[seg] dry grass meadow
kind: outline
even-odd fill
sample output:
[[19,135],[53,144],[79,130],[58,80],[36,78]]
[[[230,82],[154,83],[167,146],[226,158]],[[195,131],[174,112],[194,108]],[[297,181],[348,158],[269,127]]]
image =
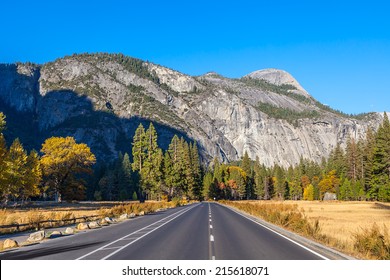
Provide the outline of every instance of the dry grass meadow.
[[293,202],[289,201],[284,203],[298,204],[298,207],[302,209],[310,221],[319,220],[322,233],[333,237],[342,242],[352,243],[354,234],[358,233],[365,229],[371,229],[375,222],[377,226],[390,228],[390,204],[370,202],[340,202],[336,201],[332,202],[321,202],[317,201],[313,202],[307,201]]
[[[100,217],[116,217],[126,213],[128,214],[133,213],[137,215],[141,212],[144,212],[145,214],[154,212],[158,209],[175,207],[187,203],[183,201],[159,202],[149,201],[144,203],[132,202],[99,202],[77,203],[70,203],[34,205],[33,207],[29,207],[10,209],[6,209],[0,210],[0,226],[16,224],[28,224],[28,225],[20,228],[20,230],[28,230],[35,229],[38,222],[50,220],[60,221],[50,224],[43,224],[43,227],[56,226],[61,226],[67,224],[64,220],[98,215]],[[15,232],[16,228],[0,228],[0,234],[3,234]]]
[[390,228],[390,203],[367,202],[315,201],[242,201],[240,202],[223,202],[225,203],[293,231],[358,258],[365,259],[390,259],[390,236],[388,232]]

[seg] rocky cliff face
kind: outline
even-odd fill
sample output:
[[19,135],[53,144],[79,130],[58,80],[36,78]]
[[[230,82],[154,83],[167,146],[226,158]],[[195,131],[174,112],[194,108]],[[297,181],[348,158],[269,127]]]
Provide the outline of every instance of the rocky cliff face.
[[23,142],[32,142],[31,146],[38,148],[44,139],[53,135],[70,135],[90,145],[99,159],[110,160],[120,151],[130,151],[130,145],[135,129],[141,121],[146,127],[150,120],[156,123],[162,147],[166,148],[171,138],[175,133],[197,141],[205,158],[210,159],[216,156],[227,161],[239,159],[247,150],[251,158],[259,157],[261,162],[268,166],[276,163],[285,166],[298,163],[300,157],[321,161],[321,157],[327,157],[337,142],[345,144],[347,137],[363,138],[368,127],[375,128],[381,118],[381,114],[372,114],[359,120],[337,113],[315,101],[289,73],[280,70],[270,69],[254,72],[240,79],[229,79],[212,72],[200,77],[192,77],[161,66],[120,55],[99,54],[91,55],[86,54],[68,57],[40,66],[25,64],[0,65],[0,111],[6,112],[9,126],[13,128],[11,137],[19,136]]

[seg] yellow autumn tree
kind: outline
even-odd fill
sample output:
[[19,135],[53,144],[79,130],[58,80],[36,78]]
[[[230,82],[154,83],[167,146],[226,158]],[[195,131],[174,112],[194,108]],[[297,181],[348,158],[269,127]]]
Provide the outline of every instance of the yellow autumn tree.
[[45,186],[54,193],[56,201],[61,201],[61,199],[82,199],[85,194],[85,187],[81,175],[92,173],[92,165],[96,162],[96,158],[87,145],[83,143],[79,144],[76,143],[73,137],[51,137],[43,143],[41,151],[43,155],[40,161],[44,178]]
[[23,188],[25,184],[25,174],[26,170],[27,154],[19,140],[20,139],[15,139],[12,144],[5,160],[6,162],[5,179],[3,183],[3,195],[5,204],[6,204],[11,196],[18,198],[19,190]]
[[320,193],[320,197],[323,198],[323,195],[327,192],[336,193],[340,183],[340,179],[337,177],[336,170],[332,170],[328,172],[330,173],[324,175],[322,179],[319,183]]
[[304,189],[303,198],[305,200],[313,201],[314,199],[314,186],[312,184],[308,184]]
[[30,197],[36,196],[40,194],[39,185],[42,179],[42,173],[39,156],[37,152],[34,150],[28,155],[25,167],[26,167],[24,180],[25,184],[19,191],[19,196],[23,201]]

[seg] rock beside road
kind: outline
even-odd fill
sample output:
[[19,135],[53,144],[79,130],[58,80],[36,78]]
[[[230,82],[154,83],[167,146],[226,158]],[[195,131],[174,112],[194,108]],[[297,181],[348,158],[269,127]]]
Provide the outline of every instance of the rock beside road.
[[76,230],[85,230],[89,229],[88,224],[84,223],[79,223],[76,228],[78,229]]
[[14,248],[19,247],[19,246],[18,242],[12,239],[6,239],[3,244],[3,248],[4,250]]
[[120,215],[119,220],[125,220],[129,218],[127,217],[129,217],[127,213]]
[[65,234],[70,235],[75,233],[73,232],[75,232],[73,228],[69,227],[67,227],[65,231]]
[[93,229],[101,227],[98,222],[94,221],[90,222],[89,221],[88,227],[91,229]]
[[130,213],[129,216],[129,218],[135,218],[136,216],[136,214],[134,213]]
[[38,242],[43,240],[46,236],[45,231],[43,230],[39,231],[38,231],[30,234],[27,240],[27,242]]
[[50,238],[56,238],[62,236],[62,233],[59,231],[54,231],[50,234]]

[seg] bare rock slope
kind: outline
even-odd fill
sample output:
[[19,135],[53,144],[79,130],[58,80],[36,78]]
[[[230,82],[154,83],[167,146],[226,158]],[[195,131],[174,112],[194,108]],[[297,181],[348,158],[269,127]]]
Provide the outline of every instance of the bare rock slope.
[[270,69],[253,72],[240,79],[231,79],[212,73],[197,77],[189,76],[162,66],[121,55],[103,54],[85,54],[66,57],[44,65],[18,64],[0,65],[0,110],[10,114],[10,118],[18,120],[10,123],[16,128],[22,117],[27,124],[19,130],[35,130],[34,145],[39,148],[39,141],[51,135],[70,135],[90,145],[100,159],[109,160],[117,156],[118,151],[128,151],[136,127],[140,123],[147,125],[150,120],[156,123],[161,145],[166,148],[171,137],[176,133],[197,141],[206,160],[217,157],[227,161],[239,159],[246,150],[251,158],[259,157],[261,162],[268,166],[278,163],[283,166],[297,163],[301,157],[320,161],[322,157],[327,157],[337,143],[345,144],[348,137],[363,138],[368,127],[375,128],[382,116],[377,113],[353,118],[335,111],[321,104],[311,97],[290,74],[282,70]]

